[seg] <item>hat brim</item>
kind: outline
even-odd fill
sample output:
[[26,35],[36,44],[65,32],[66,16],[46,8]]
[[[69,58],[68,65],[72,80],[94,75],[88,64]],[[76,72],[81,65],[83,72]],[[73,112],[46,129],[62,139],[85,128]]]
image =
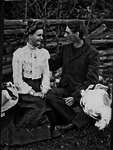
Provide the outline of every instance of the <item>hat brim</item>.
[[1,113],[3,113],[17,104],[18,100],[18,98],[15,100],[9,99],[11,100],[7,101],[2,107],[1,105]]

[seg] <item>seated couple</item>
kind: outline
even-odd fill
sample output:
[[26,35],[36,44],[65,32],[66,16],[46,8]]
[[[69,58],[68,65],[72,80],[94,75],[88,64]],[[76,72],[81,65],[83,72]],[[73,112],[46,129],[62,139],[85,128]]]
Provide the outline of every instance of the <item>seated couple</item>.
[[[22,48],[17,49],[13,55],[13,64],[12,62],[13,70],[13,77],[14,83],[18,90],[19,94],[19,101],[17,105],[17,109],[14,120],[16,127],[27,129],[33,134],[33,130],[37,127],[46,124],[47,126],[48,119],[50,124],[50,129],[48,128],[50,132],[50,136],[54,137],[55,133],[55,125],[66,125],[71,123],[73,125],[77,128],[81,128],[87,125],[91,120],[91,118],[85,114],[82,110],[80,106],[80,97],[81,99],[80,91],[87,88],[90,84],[94,84],[98,83],[98,74],[99,56],[97,51],[88,43],[84,40],[85,30],[84,26],[78,23],[76,24],[70,24],[66,26],[65,32],[64,36],[67,41],[70,41],[69,45],[65,45],[55,56],[50,58],[50,54],[46,49],[42,48],[43,32],[43,23],[32,23],[32,25],[28,28],[26,33],[28,38],[27,45]],[[58,87],[51,89],[50,84],[50,71],[48,70],[54,71],[61,67],[62,67],[62,73],[60,82]],[[76,109],[77,105],[81,110],[76,114]],[[73,109],[74,106],[75,112]]]

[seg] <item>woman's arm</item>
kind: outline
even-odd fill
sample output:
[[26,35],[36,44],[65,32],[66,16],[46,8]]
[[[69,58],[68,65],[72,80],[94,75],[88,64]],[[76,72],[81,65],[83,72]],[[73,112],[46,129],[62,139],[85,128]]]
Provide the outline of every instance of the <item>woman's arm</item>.
[[50,57],[49,52],[46,56],[48,57],[46,58],[44,63],[45,63],[43,67],[43,74],[42,85],[41,90],[42,88],[42,93],[44,94],[48,93],[47,92],[50,88],[50,74],[49,65],[48,61]]

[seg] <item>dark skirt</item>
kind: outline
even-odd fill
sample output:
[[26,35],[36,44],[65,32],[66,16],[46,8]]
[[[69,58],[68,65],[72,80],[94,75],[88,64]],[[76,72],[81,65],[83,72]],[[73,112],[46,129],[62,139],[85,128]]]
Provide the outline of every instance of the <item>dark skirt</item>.
[[[45,106],[45,102],[44,99],[41,98],[37,96],[37,97],[27,94],[20,94],[19,96],[19,100],[18,104],[7,112],[6,111],[6,116],[2,118],[0,122],[1,126],[1,144],[16,145],[21,145],[29,143],[47,139],[50,139],[49,124],[48,119],[46,115],[46,112],[49,111],[49,107],[48,110]],[[24,79],[24,81],[28,83],[35,91],[40,91],[40,89],[41,79],[36,80]]]

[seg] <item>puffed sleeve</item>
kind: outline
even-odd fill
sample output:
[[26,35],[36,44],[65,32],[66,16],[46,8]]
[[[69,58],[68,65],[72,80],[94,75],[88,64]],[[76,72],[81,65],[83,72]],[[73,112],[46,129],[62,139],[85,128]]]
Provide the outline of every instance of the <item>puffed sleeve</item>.
[[42,86],[41,90],[42,88],[42,93],[46,94],[47,92],[50,88],[50,73],[48,60],[50,59],[50,55],[48,51],[46,51],[45,62],[44,60],[43,71],[43,77],[42,82]]
[[33,88],[27,84],[27,83],[23,81],[22,76],[22,58],[21,49],[19,49],[17,50],[13,53],[12,67],[13,71],[13,79],[14,83],[17,88],[19,93],[21,93],[25,94],[29,93],[29,91]]

